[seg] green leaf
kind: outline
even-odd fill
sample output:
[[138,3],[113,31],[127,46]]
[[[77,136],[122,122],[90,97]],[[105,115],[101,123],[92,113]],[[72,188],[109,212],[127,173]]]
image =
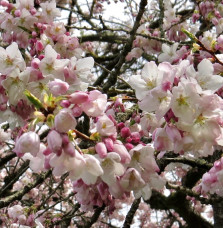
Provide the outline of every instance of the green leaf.
[[26,90],[25,89],[24,93],[28,99],[36,108],[40,110],[40,109],[44,109],[44,107],[40,100],[31,93],[30,91]]
[[134,119],[133,118],[130,122],[130,126],[134,125],[136,123]]
[[22,26],[18,25],[19,28],[26,32],[30,34],[32,33],[32,31]]
[[195,42],[197,42],[198,39],[197,39],[195,35],[186,30],[187,29],[182,28],[181,31],[186,34],[189,38]]

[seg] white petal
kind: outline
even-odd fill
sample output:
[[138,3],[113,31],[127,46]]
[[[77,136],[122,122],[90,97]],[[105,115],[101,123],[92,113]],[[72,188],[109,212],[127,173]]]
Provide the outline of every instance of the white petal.
[[45,58],[49,58],[53,60],[55,60],[57,57],[57,52],[53,49],[51,45],[47,45],[45,49]]
[[203,59],[198,65],[198,73],[203,76],[210,75],[213,73],[214,69],[212,63],[207,59]]
[[85,69],[89,69],[93,68],[94,64],[94,59],[91,57],[86,57],[88,58],[79,59],[76,64],[76,69],[78,70]]
[[86,171],[91,174],[95,176],[99,176],[103,174],[103,169],[101,168],[99,160],[98,160],[92,155],[87,155],[83,156],[86,158]]
[[163,45],[162,43],[162,50],[165,54],[166,53],[170,52],[170,46],[164,43]]
[[142,77],[146,82],[148,78],[151,81],[157,78],[158,73],[157,64],[156,66],[155,62],[151,62],[153,61],[146,63],[143,68],[142,71],[141,76],[142,74]]
[[6,48],[6,50],[10,57],[11,58],[13,59],[18,53],[19,52],[18,48],[18,44],[14,42],[11,44],[11,45]]

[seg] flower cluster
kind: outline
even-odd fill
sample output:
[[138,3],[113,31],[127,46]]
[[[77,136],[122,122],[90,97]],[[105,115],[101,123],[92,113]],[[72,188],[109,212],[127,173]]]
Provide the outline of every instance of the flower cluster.
[[188,60],[184,60],[178,65],[174,66],[164,62],[158,66],[153,62],[148,62],[143,69],[141,75],[132,76],[129,81],[130,85],[135,89],[137,98],[140,100],[139,105],[140,109],[146,112],[149,118],[155,112],[156,119],[161,123],[157,125],[155,130],[152,131],[154,144],[155,149],[159,151],[173,151],[180,154],[189,153],[198,156],[205,156],[212,155],[214,150],[214,146],[218,145],[222,145],[222,100],[215,92],[223,86],[223,80],[221,76],[213,74],[214,70],[212,63],[209,60],[205,59],[198,64],[197,72]]
[[[9,156],[18,156],[18,164],[12,159],[13,172],[24,165],[20,175],[31,171],[40,175],[51,173],[55,185],[61,181],[55,189],[48,187],[45,181],[38,191],[34,188],[22,197],[23,202],[28,198],[33,198],[33,207],[29,208],[21,203],[14,203],[9,206],[6,217],[10,222],[30,226],[36,226],[50,220],[57,223],[59,213],[43,210],[48,198],[42,203],[37,203],[35,198],[44,198],[44,194],[55,197],[58,189],[65,192],[63,198],[75,197],[68,203],[61,202],[61,211],[66,209],[70,203],[78,201],[82,210],[91,211],[96,207],[108,206],[110,212],[115,211],[115,200],[130,198],[132,193],[136,199],[142,198],[147,201],[152,195],[152,190],[161,191],[165,190],[166,181],[171,182],[163,173],[177,168],[177,185],[184,178],[184,174],[190,169],[190,162],[213,155],[215,150],[223,146],[223,102],[222,98],[223,80],[221,74],[223,70],[222,55],[217,55],[216,51],[223,53],[223,36],[206,31],[198,38],[190,33],[193,28],[177,14],[170,1],[161,1],[159,8],[163,7],[162,28],[153,30],[142,19],[142,24],[138,27],[131,51],[127,55],[126,50],[121,59],[134,62],[134,58],[152,54],[156,61],[143,62],[141,70],[130,76],[127,81],[121,78],[125,85],[121,89],[111,88],[105,95],[103,85],[110,82],[108,76],[99,87],[88,86],[95,82],[97,70],[93,73],[94,59],[85,54],[84,49],[93,50],[90,42],[80,46],[78,38],[67,32],[63,23],[54,20],[61,15],[55,1],[39,3],[36,8],[34,0],[17,0],[15,4],[2,0],[0,4],[5,10],[0,16],[0,26],[2,38],[2,47],[0,47],[0,115],[1,123],[0,136],[1,154],[7,146],[13,153]],[[217,34],[222,33],[221,20],[223,15],[222,2],[214,3],[208,0],[198,3],[192,19],[194,24],[201,17],[212,22],[216,27]],[[222,196],[223,178],[222,180],[223,159],[214,162],[214,166],[203,177],[198,187],[202,193],[215,193]],[[11,167],[0,174],[4,179],[0,193],[8,195],[3,186],[9,186],[10,190],[20,192],[27,181],[29,188],[32,177],[28,174],[29,180],[24,177],[8,183],[6,172],[10,174]],[[91,13],[102,12],[102,4],[96,1]],[[197,44],[193,46],[180,46],[188,37]],[[185,170],[182,165],[170,163],[176,158],[175,163],[190,158]],[[122,72],[122,68],[116,71],[104,69],[112,75]],[[85,18],[89,24],[93,24],[86,15]],[[58,207],[51,202],[49,208]],[[101,56],[90,53],[100,60]],[[106,28],[101,16],[101,24]],[[130,90],[125,90],[126,86],[131,87]],[[134,94],[133,98],[125,94]],[[107,59],[114,57],[107,55]],[[164,160],[158,163],[159,158]],[[119,66],[121,60],[115,65]]]
[[[4,42],[11,43],[8,47],[0,49],[0,63],[2,104],[1,116],[14,115],[14,123],[10,121],[10,128],[17,127],[22,127],[18,133],[13,151],[20,157],[30,161],[29,166],[35,173],[52,169],[55,176],[61,176],[68,172],[71,180],[75,181],[74,188],[77,193],[77,199],[85,209],[97,205],[110,204],[114,198],[121,198],[133,191],[137,198],[143,196],[145,200],[150,198],[152,188],[160,190],[166,182],[158,175],[159,170],[154,157],[154,150],[151,145],[146,145],[141,142],[141,135],[136,131],[131,132],[127,125],[115,122],[115,115],[109,114],[118,110],[124,111],[124,106],[119,98],[109,106],[106,95],[97,90],[86,92],[87,85],[94,79],[91,73],[94,62],[92,57],[81,58],[82,51],[76,38],[69,35],[66,31],[63,23],[55,23],[54,18],[60,15],[55,2],[40,3],[41,11],[35,10],[33,1],[20,1],[15,4],[5,2],[0,3],[7,8],[1,19],[0,27],[4,30]],[[90,130],[91,136],[84,135],[76,129],[84,114],[93,122]],[[46,137],[46,141],[41,140],[40,133],[36,132],[37,125],[49,131]],[[94,146],[83,150],[78,146],[85,141],[81,137],[87,138]],[[21,52],[21,48],[30,48],[30,55]],[[93,195],[86,200],[85,194]],[[19,111],[26,109],[25,113]]]

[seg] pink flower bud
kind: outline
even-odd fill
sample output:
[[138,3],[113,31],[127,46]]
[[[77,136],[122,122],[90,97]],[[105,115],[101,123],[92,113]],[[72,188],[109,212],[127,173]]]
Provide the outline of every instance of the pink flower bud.
[[84,92],[80,91],[78,92],[72,93],[69,97],[69,101],[74,104],[80,104],[87,101],[88,99],[88,94]]
[[129,143],[126,143],[125,146],[127,150],[130,150],[134,147],[133,144]]
[[217,170],[215,171],[220,171],[222,169],[221,162],[219,160],[214,162],[214,168]]
[[67,108],[72,104],[67,100],[62,100],[60,104],[62,107]]
[[114,143],[114,147],[113,151],[117,153],[118,153],[121,158],[121,162],[124,163],[129,163],[131,161],[131,157],[129,153],[125,147],[122,143],[122,142],[118,140]]
[[72,110],[72,114],[73,112],[74,117],[79,117],[82,113],[83,112],[81,107],[77,105],[76,104]]
[[34,30],[32,33],[32,37],[35,37],[33,38],[37,37],[37,34]]
[[114,145],[113,140],[110,138],[106,138],[103,140],[105,144],[108,151],[111,152],[113,151]]
[[34,58],[31,63],[31,65],[34,69],[38,69],[39,67],[40,60],[38,58]]
[[0,3],[0,5],[4,7],[8,7],[9,6],[9,2],[5,0],[2,0]]
[[36,44],[36,51],[39,52],[43,51],[44,47],[41,41],[37,41]]
[[7,108],[7,104],[0,104],[0,111],[5,111]]
[[206,184],[211,184],[216,182],[217,181],[217,177],[216,174],[205,173],[202,178],[202,181]]
[[41,29],[42,27],[42,23],[37,23],[37,28]]
[[70,141],[65,147],[64,145],[64,149],[63,147],[65,153],[73,157],[76,155],[76,152],[74,147],[72,143]]
[[43,24],[42,25],[42,29],[45,30],[47,29],[47,25]]
[[48,86],[51,92],[54,96],[57,96],[62,95],[66,93],[69,87],[69,84],[59,79],[55,79],[55,80],[48,83]]
[[98,154],[100,158],[105,158],[107,155],[107,149],[104,143],[102,142],[100,142],[96,144],[95,149]]
[[121,129],[125,127],[125,124],[122,122],[121,122],[117,124],[118,129]]
[[69,139],[68,135],[66,134],[67,135],[62,135],[62,145],[65,146],[70,142]]
[[46,56],[42,54],[37,57],[41,60]]
[[51,149],[48,147],[43,151],[44,156],[45,155],[46,156],[52,153]]
[[133,132],[131,133],[132,143],[136,143],[135,144],[140,142],[140,140],[141,136],[140,136],[139,132]]
[[48,134],[47,139],[48,147],[49,147],[51,151],[57,154],[58,152],[59,154],[62,149],[62,138],[61,136],[57,131],[53,130]]
[[70,77],[70,73],[68,68],[66,67],[64,67],[63,72],[65,78],[69,78]]
[[34,8],[33,7],[30,11],[31,14],[34,15],[36,14],[37,10]]
[[14,7],[14,4],[10,3],[7,5],[7,9],[6,12],[9,13],[11,12]]
[[15,149],[14,147],[13,151],[20,156],[24,154],[25,153],[29,152],[30,153],[35,157],[39,151],[40,147],[40,140],[38,135],[34,132],[30,131],[31,132],[24,133],[20,138],[16,140]]
[[132,142],[132,138],[130,137],[128,137],[124,140],[128,143],[131,143]]
[[103,200],[106,200],[109,194],[108,187],[104,182],[99,183],[97,186],[97,190],[98,188],[99,193]]
[[215,16],[213,19],[212,17],[212,22],[215,26],[218,25],[219,22],[217,18]]
[[21,15],[21,11],[19,10],[15,10],[14,14],[16,17],[20,17]]
[[65,108],[61,110],[60,111],[55,117],[55,126],[56,130],[62,133],[65,133],[71,129],[73,129],[75,128],[77,124],[76,120],[73,116],[70,109]]
[[44,168],[48,170],[48,169],[52,168],[50,164],[50,160],[51,156],[49,156],[45,158],[44,167]]
[[128,127],[124,127],[122,128],[120,133],[121,137],[126,138],[129,136],[130,136],[131,132],[129,128]]

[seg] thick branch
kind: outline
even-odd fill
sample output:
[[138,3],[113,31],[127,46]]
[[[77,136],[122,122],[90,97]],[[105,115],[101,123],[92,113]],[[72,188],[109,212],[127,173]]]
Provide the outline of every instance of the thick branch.
[[61,226],[66,227],[68,227],[70,224],[71,220],[74,216],[76,212],[77,212],[80,207],[80,204],[78,203],[76,203],[71,211],[67,212],[66,214],[62,216],[61,220],[57,221],[51,225],[60,225],[61,223]]
[[0,200],[0,208],[2,208],[8,206],[8,205],[16,200],[21,200],[24,195],[29,192],[29,191],[37,186],[42,183],[45,179],[49,177],[51,173],[51,171],[48,171],[48,172],[38,175],[37,179],[34,182],[27,185],[21,190],[16,192],[12,195],[9,196],[4,199]]
[[86,223],[85,224],[83,227],[84,228],[89,228],[96,222],[97,222],[98,219],[101,213],[105,208],[105,205],[101,206],[103,207],[98,207],[95,211],[92,217],[91,216],[91,220],[90,220]]
[[127,55],[131,50],[133,41],[134,41],[136,32],[140,24],[141,19],[145,10],[145,8],[147,4],[147,0],[141,0],[138,14],[137,15],[136,20],[134,24],[133,28],[130,33],[130,37],[128,42],[125,46],[121,54],[118,62],[116,65],[114,70],[108,79],[103,88],[103,89],[105,93],[109,88],[115,84],[117,80],[117,76],[119,75],[121,67],[125,61],[125,58]]
[[158,160],[158,164],[163,167],[165,168],[165,166],[166,166],[172,162],[186,164],[191,166],[192,167],[196,167],[201,168],[207,170],[208,170],[213,167],[213,164],[209,163],[203,159],[191,159],[183,157],[163,157],[162,159]]
[[165,9],[164,8],[164,4],[163,0],[159,0],[160,15],[159,20],[161,35],[162,39],[164,36],[163,24],[164,14]]
[[1,157],[0,162],[0,168],[2,168],[2,166],[3,166],[12,159],[16,157],[16,153],[12,152],[10,152],[10,153],[3,157]]
[[[22,175],[29,167],[29,161],[25,161],[27,162],[24,162],[21,166],[16,172],[16,173],[14,172],[8,176],[4,177],[6,178],[4,179],[5,183],[0,190],[0,196],[3,197],[6,195],[7,191],[10,191],[12,188],[15,182],[19,181],[18,180]],[[7,195],[9,195],[8,193]]]
[[132,222],[136,211],[138,208],[139,204],[141,200],[141,198],[137,199],[135,199],[131,206],[130,210],[129,210],[125,219],[125,221],[123,227],[124,228],[130,228]]
[[122,44],[127,41],[127,38],[112,34],[100,33],[99,34],[95,34],[89,35],[78,37],[78,38],[82,44],[82,42],[93,41],[105,42],[114,43],[118,43]]
[[219,201],[214,203],[213,205],[214,217],[214,228],[222,228],[223,226],[223,199],[219,200]]
[[173,209],[186,221],[187,225],[188,228],[194,227],[199,228],[213,228],[213,226],[199,215],[194,212],[190,206],[189,202],[186,199],[186,194],[181,192],[182,191],[172,193],[171,195],[167,197],[156,191],[153,191],[152,197],[147,201],[145,202],[149,203],[151,208],[153,209],[166,210]]

